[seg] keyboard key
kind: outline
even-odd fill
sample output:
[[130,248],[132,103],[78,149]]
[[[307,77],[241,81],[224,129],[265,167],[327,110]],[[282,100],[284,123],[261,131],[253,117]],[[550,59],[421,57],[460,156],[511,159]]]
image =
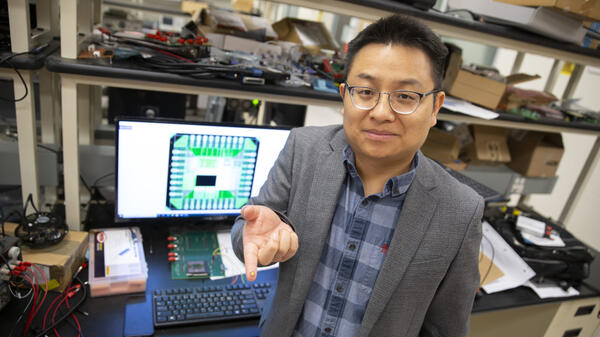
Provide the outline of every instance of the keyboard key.
[[185,317],[189,320],[192,320],[208,318],[215,317],[223,316],[226,314],[223,312],[218,311],[220,312],[201,313],[197,314],[189,314]]

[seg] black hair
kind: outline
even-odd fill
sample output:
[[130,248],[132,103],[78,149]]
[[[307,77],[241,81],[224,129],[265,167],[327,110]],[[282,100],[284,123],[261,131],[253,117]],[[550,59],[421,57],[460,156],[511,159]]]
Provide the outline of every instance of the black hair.
[[436,89],[441,89],[444,74],[445,62],[448,51],[446,47],[437,35],[427,26],[421,22],[413,18],[401,15],[393,15],[388,17],[380,19],[363,30],[349,43],[345,69],[345,77],[347,77],[355,56],[364,47],[369,44],[401,45],[416,48],[424,52],[429,58],[431,65],[431,75]]

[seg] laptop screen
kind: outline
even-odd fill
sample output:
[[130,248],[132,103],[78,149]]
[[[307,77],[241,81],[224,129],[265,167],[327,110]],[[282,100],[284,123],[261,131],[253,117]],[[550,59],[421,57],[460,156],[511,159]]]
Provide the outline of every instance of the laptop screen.
[[270,170],[287,140],[290,130],[263,126],[217,124],[176,121],[122,119],[117,122],[116,158],[116,222],[162,218],[179,218],[238,215],[251,196],[256,196],[264,183]]

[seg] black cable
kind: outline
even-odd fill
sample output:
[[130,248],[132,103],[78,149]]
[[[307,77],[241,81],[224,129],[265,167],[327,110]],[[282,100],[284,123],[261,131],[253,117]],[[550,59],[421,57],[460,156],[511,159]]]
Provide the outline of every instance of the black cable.
[[27,198],[26,202],[23,208],[23,216],[26,216],[27,213],[26,212],[28,205],[31,204],[36,213],[39,213],[39,211],[36,206],[33,200],[32,195],[31,193],[30,193]]
[[15,210],[14,210],[4,217],[0,218],[0,220],[2,228],[2,234],[4,238],[6,236],[5,231],[5,222],[10,219],[11,216],[15,215],[15,214],[19,216],[19,218],[22,218],[22,214],[19,211]]
[[87,294],[86,285],[77,277],[75,277],[74,280],[77,280],[80,284],[83,291],[83,295],[81,299],[74,305],[69,309],[67,313],[54,323],[37,335],[35,336],[38,337],[43,337],[50,331],[56,327],[60,324],[66,319],[75,311],[76,311],[81,304],[87,299]]
[[102,180],[115,174],[116,173],[113,172],[106,174],[102,176],[95,180],[93,184],[92,183],[92,187],[97,187],[97,184]]
[[17,56],[22,55],[28,54],[31,52],[21,52],[23,53],[12,54],[2,59],[0,59],[0,64],[5,63],[9,64],[17,74],[21,81],[24,87],[25,91],[24,95],[21,97],[17,99],[12,99],[1,97],[0,96],[0,100],[1,100],[14,103],[21,101],[27,97],[28,93],[28,88],[26,83],[24,79],[19,71],[16,67],[10,60],[11,59]]
[[483,238],[487,241],[490,246],[492,250],[492,255],[490,259],[490,263],[488,269],[485,274],[480,283],[480,286],[478,287],[481,287],[489,275],[493,266],[493,264],[495,257],[495,249],[493,245],[489,239],[484,235],[483,234]]
[[[58,155],[60,155],[61,151],[60,150],[56,150],[48,147],[44,145],[37,143],[36,145],[41,148],[54,153]],[[7,134],[5,135],[17,141],[18,141],[18,136],[16,136],[11,134]]]
[[30,305],[32,304],[34,296],[32,294],[29,302],[22,313],[21,314],[16,322],[13,326],[8,337],[11,337],[16,327],[17,327],[27,311]]
[[83,184],[90,194],[90,196],[91,196],[93,192],[92,191],[92,190],[85,180],[84,179],[82,175],[80,174],[79,176],[81,181],[82,181]]

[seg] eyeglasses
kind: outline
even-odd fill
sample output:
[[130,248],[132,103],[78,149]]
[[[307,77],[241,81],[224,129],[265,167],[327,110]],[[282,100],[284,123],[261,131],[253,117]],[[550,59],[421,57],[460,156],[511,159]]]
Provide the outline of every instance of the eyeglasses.
[[383,92],[373,88],[360,86],[351,86],[346,82],[344,82],[346,87],[350,94],[351,100],[355,107],[361,110],[371,110],[378,104],[381,94],[387,94],[389,104],[393,111],[399,114],[410,114],[415,111],[424,97],[441,91],[440,89],[435,89],[429,92],[423,93],[407,90],[396,90],[388,92]]

